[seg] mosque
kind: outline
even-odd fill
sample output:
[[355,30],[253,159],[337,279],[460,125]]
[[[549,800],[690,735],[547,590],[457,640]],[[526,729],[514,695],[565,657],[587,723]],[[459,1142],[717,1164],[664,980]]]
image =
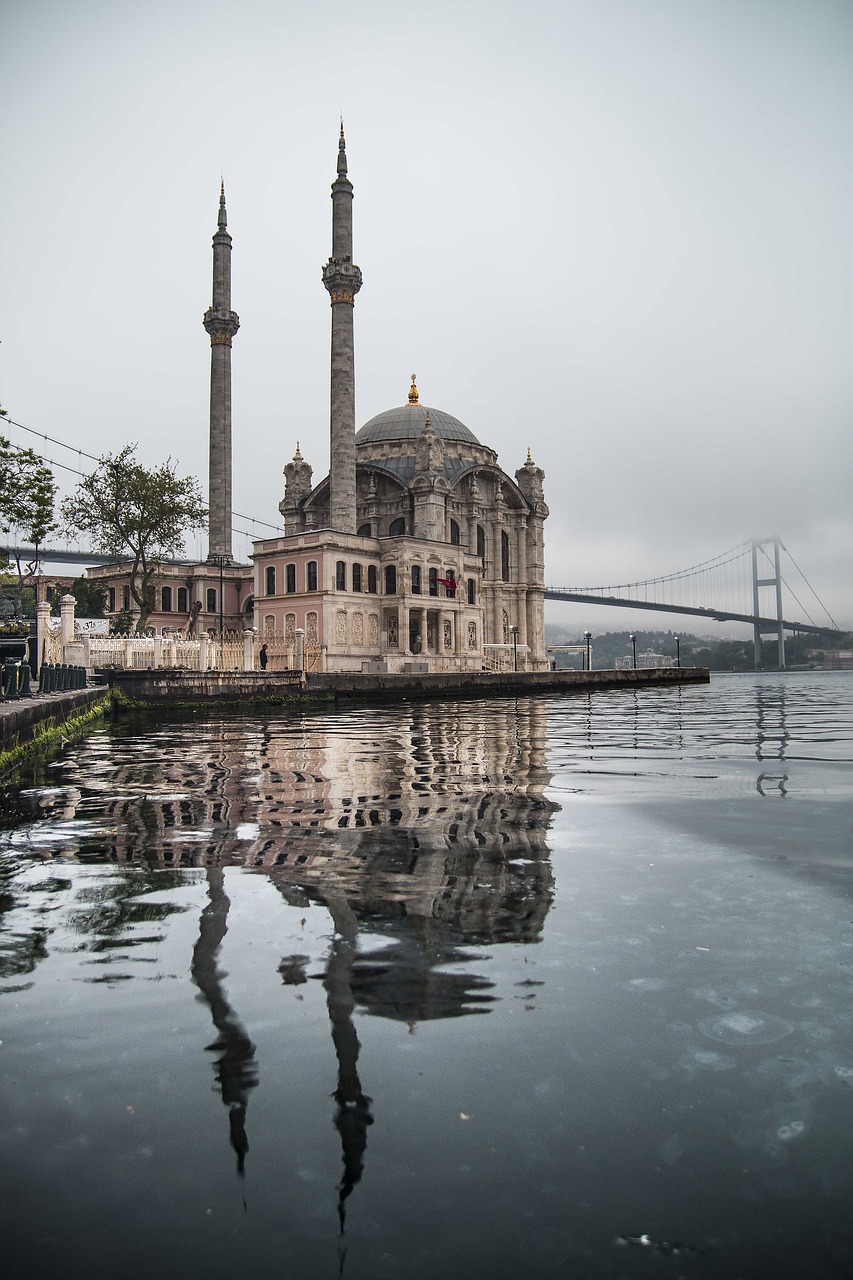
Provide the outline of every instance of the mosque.
[[[544,473],[529,455],[513,478],[499,467],[497,455],[454,415],[422,404],[414,374],[402,404],[377,415],[355,430],[354,304],[363,276],[353,260],[353,186],[349,179],[344,131],[341,127],[332,197],[332,252],[321,273],[331,304],[330,472],[317,485],[300,445],[284,468],[283,535],[254,542],[253,568],[235,563],[231,546],[231,349],[240,321],[231,307],[231,241],[223,187],[213,245],[213,298],[203,322],[211,341],[208,557],[198,565],[164,566],[150,623],[156,630],[215,631],[221,619],[230,630],[253,626],[270,653],[301,654],[306,667],[341,672],[478,671],[510,655],[527,670],[545,670],[544,613]],[[108,588],[110,608],[121,608],[129,598],[127,575],[116,565],[88,571]]]

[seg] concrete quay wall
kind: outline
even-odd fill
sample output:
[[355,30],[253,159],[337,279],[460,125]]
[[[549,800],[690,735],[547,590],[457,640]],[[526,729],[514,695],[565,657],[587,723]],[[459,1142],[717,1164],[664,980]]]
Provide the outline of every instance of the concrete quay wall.
[[48,694],[42,694],[0,703],[0,769],[10,766],[31,743],[37,745],[41,738],[47,739],[50,735],[101,705],[106,709],[109,701],[108,691],[103,686]]
[[406,697],[487,697],[509,693],[566,692],[627,687],[655,687],[663,685],[709,683],[708,669],[690,667],[626,670],[475,673],[311,673],[301,685],[298,674],[286,672],[204,672],[148,670],[118,670],[108,672],[109,685],[130,701],[163,704],[266,702],[322,701],[327,702],[384,701]]

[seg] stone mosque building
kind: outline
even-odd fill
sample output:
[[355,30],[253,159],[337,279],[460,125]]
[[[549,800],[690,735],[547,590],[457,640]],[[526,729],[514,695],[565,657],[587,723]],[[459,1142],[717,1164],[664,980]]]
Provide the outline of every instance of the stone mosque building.
[[[545,670],[544,613],[544,474],[529,455],[512,478],[498,466],[497,454],[451,413],[422,405],[414,374],[402,404],[377,415],[355,430],[354,304],[363,276],[353,260],[353,197],[342,125],[332,189],[332,253],[321,274],[331,305],[330,472],[317,484],[299,444],[284,470],[283,535],[254,542],[254,572],[234,562],[231,551],[231,345],[240,321],[231,308],[231,238],[227,230],[224,189],[213,244],[213,299],[203,323],[211,339],[209,554],[204,565],[166,568],[150,625],[215,630],[221,606],[227,628],[255,627],[271,652],[304,653],[305,666],[335,671],[475,671],[513,653],[527,670]],[[121,608],[115,580],[119,565],[89,572],[112,586],[110,604]]]

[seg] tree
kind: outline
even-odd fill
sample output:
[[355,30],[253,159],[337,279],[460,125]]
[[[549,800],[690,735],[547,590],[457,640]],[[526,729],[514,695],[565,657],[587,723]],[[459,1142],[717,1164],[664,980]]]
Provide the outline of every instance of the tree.
[[81,576],[73,581],[69,589],[69,593],[74,596],[76,603],[75,615],[82,618],[99,619],[105,618],[106,598],[106,589],[99,586],[96,582]]
[[0,435],[0,534],[11,534],[13,542],[32,544],[35,554],[31,562],[22,562],[20,551],[15,554],[12,561],[17,577],[17,595],[19,612],[24,585],[32,579],[38,564],[39,547],[54,527],[54,504],[57,486],[51,470],[33,450],[16,446]]
[[183,535],[186,530],[202,526],[207,513],[195,477],[178,477],[172,459],[154,468],[146,468],[135,459],[136,445],[127,445],[116,454],[103,456],[94,472],[80,481],[74,494],[62,503],[62,515],[68,536],[87,535],[96,550],[130,564],[130,593],[138,610],[137,633],[142,633],[153,610],[155,581],[164,560],[183,553]]

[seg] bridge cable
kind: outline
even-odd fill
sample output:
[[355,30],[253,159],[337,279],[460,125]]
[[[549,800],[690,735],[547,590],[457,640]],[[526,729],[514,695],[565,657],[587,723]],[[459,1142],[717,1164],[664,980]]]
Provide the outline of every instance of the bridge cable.
[[832,615],[811,585],[790,551],[780,538],[780,544],[783,548],[811,592],[832,623],[834,628],[840,631],[841,629],[835,621]]

